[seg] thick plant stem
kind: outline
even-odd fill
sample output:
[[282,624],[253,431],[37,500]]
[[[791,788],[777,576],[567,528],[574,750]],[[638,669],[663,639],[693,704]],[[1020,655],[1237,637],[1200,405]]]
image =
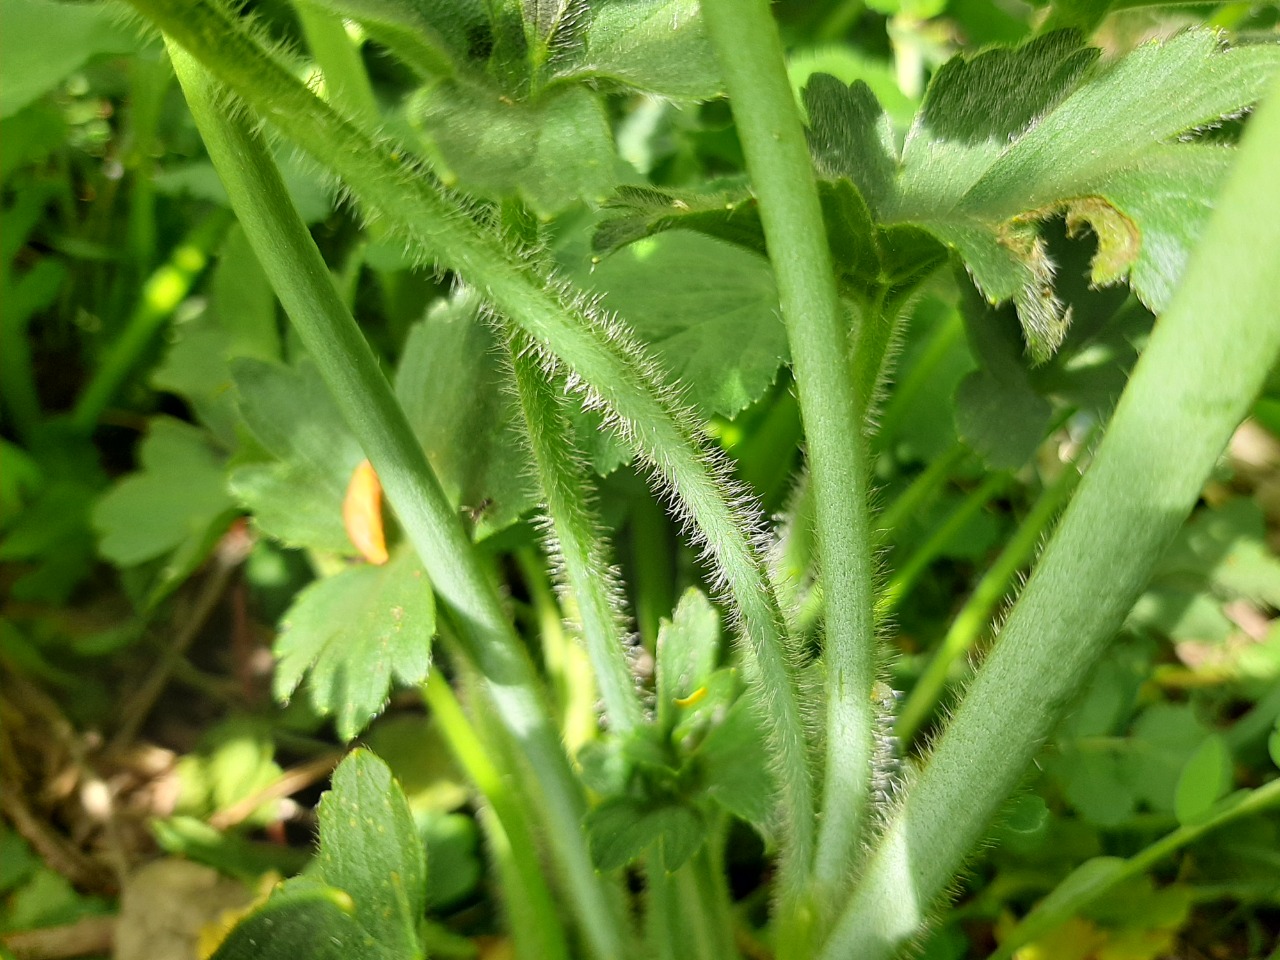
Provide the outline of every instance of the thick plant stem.
[[[817,524],[819,568],[825,602],[826,748],[821,824],[812,868],[817,897],[840,893],[855,862],[868,803],[874,720],[871,691],[877,674],[874,638],[872,544],[868,504],[868,474],[863,424],[865,405],[859,402],[847,345],[850,340],[838,294],[811,162],[797,105],[787,75],[782,47],[767,0],[704,0],[703,9],[729,94],[779,290],[800,403]],[[879,318],[854,317],[854,323],[881,322]]]
[[387,495],[441,599],[458,625],[460,646],[480,674],[498,717],[516,742],[531,774],[529,787],[538,798],[548,839],[585,939],[599,960],[626,956],[621,907],[593,868],[580,827],[586,803],[553,727],[528,655],[505,617],[495,584],[486,574],[457,514],[453,511],[363,335],[341,301],[325,263],[292,204],[261,137],[196,62],[171,44],[170,52],[197,125],[242,226],[286,310],[339,407],[377,471]]
[[979,581],[972,594],[956,616],[921,677],[915,684],[895,722],[894,731],[904,748],[910,745],[944,693],[949,673],[956,661],[971,650],[1021,569],[1028,563],[1052,522],[1076,487],[1081,475],[1074,462],[1066,465],[1062,473],[1042,494],[990,568]]
[[1235,166],[1183,282],[1135,368],[1093,462],[994,647],[929,759],[875,846],[865,872],[819,957],[823,960],[888,960],[918,933],[1073,698],[1145,586],[1156,561],[1186,519],[1225,444],[1251,404],[1280,351],[1280,289],[1274,282],[1273,252],[1280,247],[1280,181],[1274,177],[1274,158],[1280,149],[1280,86],[1278,82],[1246,131]]
[[195,281],[204,269],[212,252],[220,243],[233,219],[223,210],[218,210],[199,222],[173,251],[168,260],[154,271],[143,284],[140,299],[130,316],[124,329],[108,349],[95,374],[79,397],[71,415],[72,426],[78,433],[89,433],[179,305],[186,297]]
[[567,416],[526,336],[518,330],[511,332],[511,360],[530,445],[554,534],[555,554],[563,570],[564,587],[572,595],[581,623],[582,633],[604,707],[604,716],[611,730],[624,736],[644,723],[644,713],[625,649],[627,632],[621,621],[621,586],[606,557],[600,525],[594,513],[585,465],[576,453]]
[[500,313],[522,327],[538,345],[565,363],[568,384],[580,392],[587,404],[604,411],[607,420],[647,462],[672,496],[673,509],[696,530],[736,612],[746,650],[746,672],[769,720],[769,745],[786,814],[782,819],[784,860],[790,852],[812,850],[814,799],[793,665],[786,651],[784,625],[761,558],[752,539],[759,517],[727,480],[725,468],[712,456],[689,412],[681,406],[648,357],[621,325],[599,315],[589,304],[468,214],[461,202],[449,196],[429,172],[393,145],[373,140],[318,99],[255,41],[246,28],[212,0],[130,0],[131,5],[160,25],[273,124],[341,178],[368,213],[392,227],[418,255],[458,272]]
[[490,751],[464,713],[448,681],[437,671],[433,671],[422,689],[423,698],[450,751],[490,807],[495,821],[489,828],[494,842],[505,845],[505,857],[517,879],[516,888],[507,892],[510,897],[519,899],[520,905],[511,903],[513,915],[518,914],[524,922],[515,929],[518,941],[524,939],[530,945],[521,955],[558,960],[569,960],[569,949],[557,918],[555,904],[542,873],[529,819],[507,781],[492,760]]

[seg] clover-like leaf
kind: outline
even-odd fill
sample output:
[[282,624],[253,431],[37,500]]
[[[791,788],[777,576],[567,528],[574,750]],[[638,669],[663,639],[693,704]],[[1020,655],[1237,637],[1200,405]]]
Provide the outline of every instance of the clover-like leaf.
[[1210,211],[1212,198],[1233,157],[1233,147],[1192,141],[1197,130],[1240,113],[1259,98],[1280,62],[1280,45],[1255,45],[1225,48],[1214,34],[1199,29],[1145,45],[1114,61],[1105,62],[1072,31],[1048,33],[1015,50],[999,49],[951,60],[935,74],[899,156],[886,118],[863,83],[847,87],[829,77],[814,76],[805,92],[813,156],[824,177],[848,179],[859,189],[878,225],[907,223],[921,227],[958,252],[985,297],[993,303],[1014,301],[1032,358],[1046,360],[1063,340],[1071,319],[1054,286],[1055,267],[1039,228],[1044,219],[1063,214],[1073,232],[1088,225],[1099,239],[1090,279],[1099,286],[1127,280],[1140,299],[1155,312],[1165,307]]
[[119,566],[131,566],[172,553],[177,571],[188,572],[204,558],[216,537],[234,513],[234,505],[226,489],[226,479],[220,456],[211,449],[205,432],[172,418],[156,418],[140,449],[141,470],[123,477],[97,504],[93,512],[93,522],[100,535],[100,553]]
[[434,597],[417,557],[405,547],[384,566],[357,565],[312,584],[300,593],[284,617],[276,646],[278,663],[273,684],[277,697],[288,698],[309,671],[308,698],[320,713],[334,715],[340,736],[349,740],[368,724],[385,704],[393,678],[410,685],[423,681],[429,669],[431,640],[435,631]]

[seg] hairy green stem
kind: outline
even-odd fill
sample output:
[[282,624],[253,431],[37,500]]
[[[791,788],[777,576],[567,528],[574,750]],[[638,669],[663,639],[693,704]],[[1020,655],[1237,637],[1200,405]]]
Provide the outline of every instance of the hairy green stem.
[[995,815],[1086,679],[1147,582],[1155,563],[1186,519],[1226,442],[1248,409],[1280,351],[1280,294],[1271,257],[1280,246],[1280,182],[1274,175],[1274,158],[1280,150],[1280,83],[1274,83],[1270,99],[1252,116],[1233,169],[1184,279],[1135,368],[1093,462],[994,647],[927,762],[875,846],[864,872],[819,960],[885,960],[921,930]]
[[212,251],[219,245],[233,219],[225,210],[217,210],[198,223],[173,251],[167,261],[155,270],[142,285],[141,296],[123,330],[109,348],[76,403],[71,415],[72,428],[80,433],[91,433],[103,412],[138,364],[161,330],[187,295],[207,264]]
[[956,616],[921,677],[913,686],[894,725],[895,734],[904,747],[909,746],[944,693],[951,668],[959,658],[971,650],[1021,569],[1028,563],[1053,521],[1079,482],[1080,473],[1074,462],[1066,465],[1061,474],[1042,494]]
[[604,715],[611,730],[624,736],[643,724],[645,717],[626,652],[627,632],[621,617],[621,586],[607,556],[595,511],[586,468],[576,450],[568,417],[527,337],[519,330],[511,331],[511,361],[529,443],[545,500],[555,544],[554,554],[563,568],[564,585],[576,607],[587,651],[604,706]]
[[195,61],[170,43],[171,55],[197,125],[248,239],[340,409],[378,473],[387,496],[428,573],[435,590],[457,624],[461,649],[483,677],[486,693],[532,774],[529,786],[539,798],[545,828],[573,908],[593,954],[601,960],[626,956],[622,910],[592,866],[580,826],[587,805],[549,718],[532,663],[505,616],[498,592],[437,480],[366,340],[341,301],[324,261],[292,204],[261,136]]
[[673,493],[673,507],[696,528],[734,606],[747,651],[746,671],[770,721],[769,742],[786,815],[782,820],[786,851],[809,851],[815,818],[812,777],[805,758],[805,738],[792,663],[787,655],[782,618],[750,531],[758,522],[754,511],[735,505],[735,494],[688,411],[679,404],[646,354],[621,326],[598,315],[583,299],[470,215],[420,164],[392,144],[374,140],[318,99],[213,0],[128,0],[137,9],[167,31],[270,122],[342,178],[369,214],[387,223],[418,253],[470,281],[496,310],[523,328],[536,342],[566,364],[569,385],[580,390],[588,404],[603,409],[609,422],[653,468],[656,475]]
[[563,930],[557,920],[555,904],[542,872],[529,820],[509,782],[492,760],[490,751],[464,713],[448,681],[437,671],[433,671],[422,689],[423,698],[448,748],[467,776],[490,806],[496,822],[489,827],[491,841],[507,845],[506,856],[518,881],[507,894],[523,902],[523,907],[512,904],[512,912],[525,922],[513,924],[516,940],[526,939],[530,947],[521,954],[551,960],[568,960],[569,951]]
[[[816,849],[797,851],[802,858],[812,856],[813,891],[820,900],[841,893],[855,864],[868,804],[874,720],[871,692],[876,676],[873,603],[872,538],[868,504],[868,467],[863,422],[866,411],[857,394],[849,351],[850,335],[839,298],[812,166],[799,112],[786,71],[784,53],[767,0],[704,0],[703,9],[724,78],[755,194],[780,297],[803,420],[810,480],[815,502],[819,567],[825,603],[823,660],[826,679],[824,794]],[[855,342],[861,325],[881,319],[853,316]]]

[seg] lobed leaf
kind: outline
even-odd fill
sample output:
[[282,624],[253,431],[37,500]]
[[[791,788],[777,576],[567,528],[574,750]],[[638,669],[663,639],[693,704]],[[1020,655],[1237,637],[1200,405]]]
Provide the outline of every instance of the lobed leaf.
[[1105,62],[1072,31],[1048,33],[1015,50],[998,49],[949,61],[934,76],[899,156],[886,118],[864,83],[846,87],[830,78],[814,77],[804,94],[811,121],[811,150],[823,176],[849,179],[860,191],[878,224],[917,224],[958,252],[985,297],[993,303],[1014,301],[1032,358],[1045,361],[1064,339],[1071,318],[1054,287],[1056,265],[1046,250],[1040,222],[1063,214],[1073,232],[1088,224],[1100,241],[1090,277],[1098,286],[1127,280],[1144,304],[1158,313],[1166,304],[1210,212],[1210,202],[1234,155],[1231,147],[1185,141],[1200,129],[1241,113],[1259,98],[1280,62],[1280,45],[1226,47],[1209,31],[1195,30],[1142,46],[1114,62]]
[[275,696],[288,699],[308,672],[308,698],[320,713],[335,716],[339,734],[347,741],[357,735],[386,703],[393,677],[406,684],[420,683],[429,671],[431,640],[435,632],[435,600],[419,561],[411,551],[402,549],[383,566],[358,565],[304,588],[285,615],[275,649],[278,662],[274,680]]
[[155,419],[139,451],[141,470],[126,476],[101,498],[93,510],[93,524],[100,536],[99,548],[102,555],[120,567],[135,565],[175,551],[194,554],[193,563],[198,563],[211,543],[211,529],[223,530],[235,507],[225,489],[225,477],[221,459],[210,447],[204,431],[168,417]]

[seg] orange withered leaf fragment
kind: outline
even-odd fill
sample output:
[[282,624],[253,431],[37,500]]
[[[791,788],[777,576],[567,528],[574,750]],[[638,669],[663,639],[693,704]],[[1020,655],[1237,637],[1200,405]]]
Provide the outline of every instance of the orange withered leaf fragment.
[[345,496],[343,506],[343,519],[345,530],[352,543],[367,561],[376,565],[384,564],[390,559],[386,547],[382,515],[381,484],[370,462],[366,459],[357,466],[352,475]]

